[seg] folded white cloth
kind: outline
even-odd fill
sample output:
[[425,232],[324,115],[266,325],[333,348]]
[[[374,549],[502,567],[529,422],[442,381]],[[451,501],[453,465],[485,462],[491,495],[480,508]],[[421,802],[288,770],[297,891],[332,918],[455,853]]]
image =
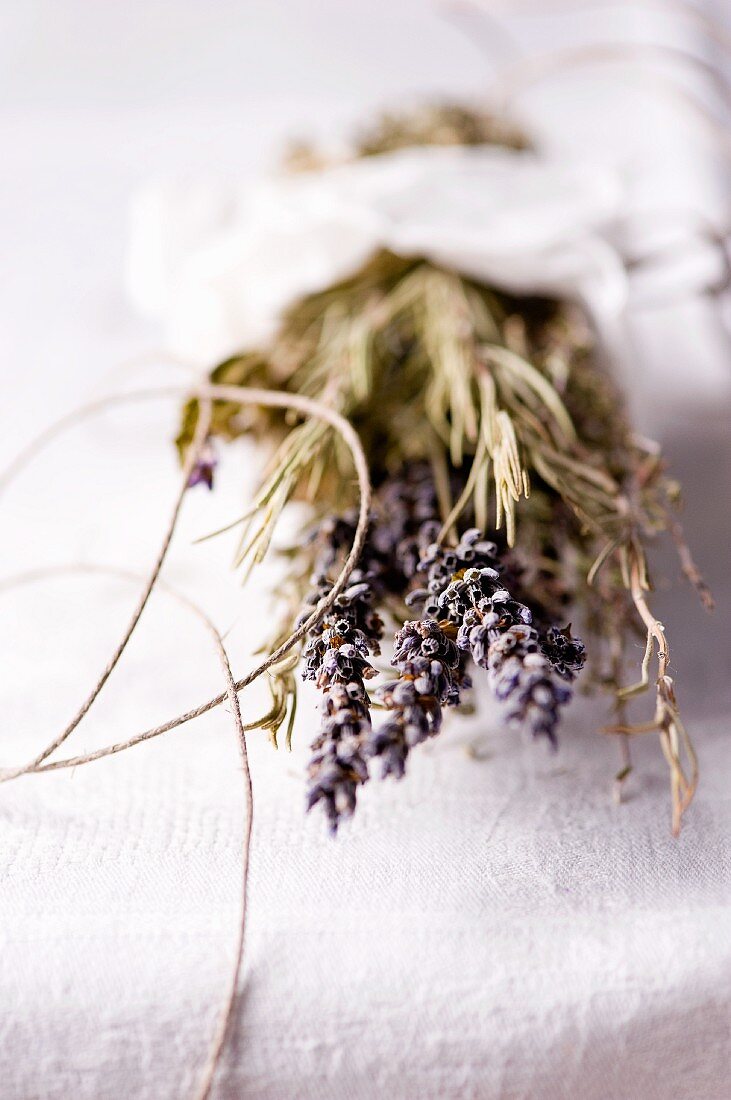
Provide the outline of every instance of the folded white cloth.
[[317,291],[353,273],[377,249],[387,249],[403,256],[423,256],[485,282],[515,293],[542,293],[582,300],[600,325],[612,325],[627,300],[623,262],[611,242],[611,230],[621,208],[622,187],[615,173],[596,167],[492,147],[450,148],[413,148],[308,173],[273,177],[240,191],[213,184],[153,186],[142,191],[133,203],[127,279],[131,297],[141,311],[163,319],[171,349],[204,365],[269,338],[283,310],[302,295]]

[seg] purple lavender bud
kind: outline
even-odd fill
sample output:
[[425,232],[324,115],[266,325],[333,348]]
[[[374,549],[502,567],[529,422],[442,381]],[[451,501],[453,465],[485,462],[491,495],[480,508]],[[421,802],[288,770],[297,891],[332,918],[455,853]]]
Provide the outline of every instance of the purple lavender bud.
[[564,630],[560,630],[556,627],[550,627],[541,641],[541,647],[542,651],[558,675],[567,680],[572,680],[584,666],[585,660],[585,648],[581,640],[572,636],[569,624]]
[[209,490],[213,489],[215,470],[218,464],[218,458],[212,441],[209,439],[204,443],[199,456],[191,471],[187,483],[187,488],[193,488],[199,484],[205,484]]

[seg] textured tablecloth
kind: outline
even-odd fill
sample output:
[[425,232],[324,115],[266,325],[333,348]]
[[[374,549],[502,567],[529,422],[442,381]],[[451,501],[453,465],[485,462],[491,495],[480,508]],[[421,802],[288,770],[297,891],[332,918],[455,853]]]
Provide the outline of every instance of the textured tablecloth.
[[[701,754],[703,782],[680,840],[670,839],[666,770],[654,739],[639,743],[625,806],[609,801],[617,747],[596,733],[602,708],[580,699],[569,715],[557,757],[502,731],[488,705],[480,718],[451,722],[439,739],[413,754],[408,777],[400,784],[372,782],[361,794],[357,818],[332,842],[317,815],[303,816],[304,747],[315,725],[315,698],[305,691],[292,755],[276,754],[260,735],[249,735],[255,796],[249,921],[243,982],[216,1096],[265,1098],[429,1098],[558,1097],[722,1100],[731,1057],[730,1014],[729,860],[728,615],[706,635],[701,611],[683,597],[677,607],[665,600],[681,697]],[[148,746],[65,775],[28,777],[0,790],[1,864],[0,1072],[7,1100],[139,1097],[160,1100],[185,1096],[211,1036],[231,961],[237,916],[242,820],[242,779],[229,716],[221,710]],[[71,713],[131,609],[134,591],[120,581],[66,579],[1,597],[3,760],[23,760]],[[176,713],[219,689],[219,672],[208,639],[196,622],[160,594],[114,680],[73,743],[80,751],[116,739]],[[86,557],[118,562],[123,542],[100,547],[93,528],[155,526],[157,505],[172,491],[174,475],[152,416],[143,432],[119,416],[63,447],[83,478],[88,453],[115,452],[93,472],[107,488],[78,504],[78,539]],[[220,550],[199,562],[188,548],[173,556],[167,579],[200,596],[229,634],[236,669],[250,668],[250,637],[265,608],[260,588],[241,593]],[[218,505],[200,493],[187,504],[179,545],[214,522]],[[233,505],[241,454],[226,459],[218,503]],[[46,464],[47,487],[62,493],[66,476]],[[261,694],[243,695],[245,716],[260,710]],[[135,436],[141,453],[119,476]],[[718,460],[718,448],[705,444],[698,461]],[[50,529],[69,506],[50,505]]]
[[[249,736],[256,808],[246,958],[231,1040],[222,1059],[216,1096],[272,1100],[570,1098],[585,1100],[719,1100],[727,1094],[731,1055],[730,685],[728,548],[731,445],[722,379],[725,345],[712,308],[700,298],[637,318],[644,370],[630,363],[643,425],[661,433],[688,488],[687,525],[720,604],[709,621],[685,589],[657,594],[671,641],[680,699],[701,756],[702,784],[680,840],[670,839],[666,768],[653,738],[638,742],[624,806],[609,799],[617,746],[594,732],[606,716],[601,702],[579,699],[571,710],[556,757],[503,731],[487,700],[479,718],[451,721],[439,739],[415,752],[402,784],[372,782],[364,789],[356,818],[333,843],[317,815],[303,815],[303,768],[317,700],[304,691],[292,756],[273,752],[261,734]],[[70,774],[30,777],[0,788],[0,1094],[4,1099],[166,1100],[187,1095],[214,1028],[231,962],[237,917],[243,810],[242,781],[230,716],[222,709],[149,745]],[[124,205],[134,185],[154,171],[185,172],[221,157],[238,170],[261,154],[260,129],[244,130],[237,114],[198,104],[141,111],[109,102],[99,109],[28,103],[2,113],[0,139],[13,158],[0,184],[3,415],[2,459],[48,420],[86,397],[128,385],[184,381],[184,371],[121,363],[155,344],[156,333],[134,322],[121,291]],[[108,413],[56,444],[1,501],[2,576],[38,565],[86,560],[144,570],[153,558],[179,476],[168,440],[174,428],[174,402]],[[0,763],[22,762],[63,726],[99,671],[136,601],[133,585],[89,576],[0,593]],[[70,744],[79,752],[127,736],[222,690],[217,661],[201,625],[162,594],[154,599],[117,674]],[[253,451],[236,447],[227,452],[216,494],[191,493],[165,577],[201,602],[226,631],[236,673],[252,666],[251,650],[267,625],[269,569],[242,590],[230,568],[231,540],[192,548],[191,540],[237,513],[255,474]],[[273,101],[256,115],[282,133],[292,100]],[[259,711],[265,697],[258,688],[241,698],[246,716]],[[665,553],[658,572],[677,584],[677,564]]]

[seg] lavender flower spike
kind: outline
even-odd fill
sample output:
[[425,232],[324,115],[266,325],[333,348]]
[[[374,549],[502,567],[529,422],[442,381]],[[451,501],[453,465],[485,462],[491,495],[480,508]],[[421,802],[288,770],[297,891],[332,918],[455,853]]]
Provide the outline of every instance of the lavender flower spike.
[[[530,609],[505,587],[497,557],[497,548],[476,528],[466,531],[455,548],[433,543],[422,547],[418,571],[426,575],[426,586],[413,592],[409,603],[423,603],[425,617],[420,623],[407,623],[398,637],[393,662],[401,677],[381,690],[380,698],[393,713],[381,730],[369,736],[368,754],[382,756],[384,774],[402,775],[409,748],[439,730],[442,706],[459,702],[459,689],[464,683],[467,656],[489,672],[489,682],[497,698],[508,705],[508,722],[527,726],[535,736],[544,735],[554,742],[560,709],[572,695],[564,681],[572,680],[584,663],[584,646],[567,631],[537,629]],[[444,660],[451,644],[461,659]]]
[[514,599],[504,586],[493,567],[470,568],[450,583],[437,599],[438,604],[451,620],[459,624],[457,645],[472,656],[475,663],[488,670],[490,684],[497,698],[508,704],[507,717],[510,724],[526,726],[534,736],[545,735],[554,744],[560,709],[572,696],[564,681],[572,680],[584,665],[584,648],[581,642],[571,637],[569,630],[562,632],[552,627],[543,636],[533,623],[532,613],[526,605]]
[[383,777],[390,775],[400,778],[404,775],[406,759],[412,747],[439,733],[442,722],[442,707],[459,703],[460,689],[469,685],[461,655],[454,641],[455,629],[448,623],[439,623],[429,618],[407,623],[397,635],[392,663],[400,675],[378,689],[377,697],[392,713],[380,729],[370,734],[367,746],[367,755],[380,757]]
[[[313,679],[324,693],[321,708],[322,721],[320,732],[312,744],[313,753],[308,768],[307,809],[322,802],[332,833],[336,833],[341,818],[352,815],[356,805],[357,787],[368,780],[367,764],[362,751],[363,742],[371,727],[369,703],[364,681],[376,675],[376,671],[368,660],[369,654],[378,653],[382,624],[372,607],[373,590],[361,571],[355,571],[349,588],[338,597],[334,608],[311,634],[304,652],[305,660],[304,679]],[[322,580],[310,601],[316,603],[327,587]]]

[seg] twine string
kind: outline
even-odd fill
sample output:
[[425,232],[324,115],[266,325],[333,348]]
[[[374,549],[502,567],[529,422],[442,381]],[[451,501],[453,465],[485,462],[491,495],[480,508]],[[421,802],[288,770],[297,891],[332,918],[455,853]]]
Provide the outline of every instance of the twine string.
[[[77,727],[98,697],[118,663],[137,626],[158,579],[173,536],[191,474],[208,436],[212,413],[211,401],[205,401],[201,406],[201,411],[192,443],[185,460],[181,482],[161,544],[153,565],[146,579],[136,606],[121,639],[96,682],[68,724],[30,763],[19,769],[5,771],[0,777],[3,781],[11,779],[37,767],[63,743]],[[4,479],[0,479],[0,486],[7,481],[7,473]],[[37,453],[38,446],[35,451],[29,449],[24,453]]]
[[[174,531],[189,476],[209,430],[204,411],[215,400],[292,409],[330,424],[345,442],[354,462],[360,498],[358,519],[350,551],[330,591],[319,602],[308,617],[263,661],[244,677],[234,682],[237,694],[263,675],[305,637],[331,608],[345,587],[362,551],[367,531],[371,502],[371,487],[367,460],[357,433],[350,423],[334,409],[304,396],[257,388],[219,385],[204,385],[191,392],[183,387],[172,387],[112,396],[106,401],[98,401],[65,417],[43,433],[43,443],[33,442],[23,454],[33,457],[48,442],[68,426],[103,409],[106,404],[118,403],[126,398],[136,401],[145,397],[176,396],[192,396],[202,403],[194,440],[187,457],[183,485],[167,530],[164,542],[132,620],[111,660],[68,726],[26,765],[0,771],[0,783],[26,774],[80,765],[119,752],[176,728],[212,710],[228,698],[225,691],[192,709],[128,739],[84,755],[46,763],[47,758],[68,738],[87,712],[108,679],[127,645],[156,582]],[[6,486],[25,464],[16,459],[10,469],[0,476],[0,488]]]
[[[257,727],[257,723],[244,725],[229,659],[222,636],[211,620],[197,604],[162,580],[158,580],[157,590],[168,595],[194,615],[212,636],[226,682],[226,693],[233,717],[242,769],[245,812],[242,841],[242,855],[239,912],[232,964],[216,1029],[207,1051],[205,1061],[193,1100],[207,1100],[211,1089],[232,1017],[243,962],[248,894],[248,877],[253,821],[253,790],[246,741],[245,730]],[[93,563],[84,563],[40,568],[10,577],[0,582],[0,594],[23,585],[55,577],[79,574],[93,574],[117,578],[137,583],[142,579],[140,575],[124,569]]]
[[[0,772],[0,782],[25,774],[84,764],[124,750],[178,726],[228,700],[235,723],[242,766],[247,811],[243,838],[240,916],[234,954],[225,1000],[194,1096],[195,1100],[208,1100],[232,1018],[244,955],[250,849],[253,823],[253,794],[245,731],[259,724],[243,725],[238,693],[278,662],[321,620],[346,586],[360,556],[367,532],[371,502],[371,487],[367,460],[358,436],[350,423],[333,409],[306,397],[265,390],[210,385],[198,389],[193,395],[199,400],[199,414],[193,439],[185,460],[181,485],[159,551],[126,630],[106,667],[68,726],[26,766]],[[235,682],[221,634],[199,607],[160,581],[160,573],[173,537],[190,476],[209,434],[213,399],[291,409],[329,423],[342,438],[353,458],[360,496],[358,520],[351,549],[332,588],[303,623],[252,672]],[[227,683],[224,693],[162,725],[106,748],[64,761],[47,762],[47,758],[60,746],[81,722],[111,676],[133,634],[156,586],[172,595],[199,616],[213,636]],[[22,452],[0,476],[1,492],[42,449],[68,427],[114,404],[185,392],[178,388],[110,396],[73,411],[48,428]],[[106,572],[136,580],[140,579],[123,570],[91,566],[65,567],[65,571]],[[0,591],[54,571],[40,569],[1,584]]]

